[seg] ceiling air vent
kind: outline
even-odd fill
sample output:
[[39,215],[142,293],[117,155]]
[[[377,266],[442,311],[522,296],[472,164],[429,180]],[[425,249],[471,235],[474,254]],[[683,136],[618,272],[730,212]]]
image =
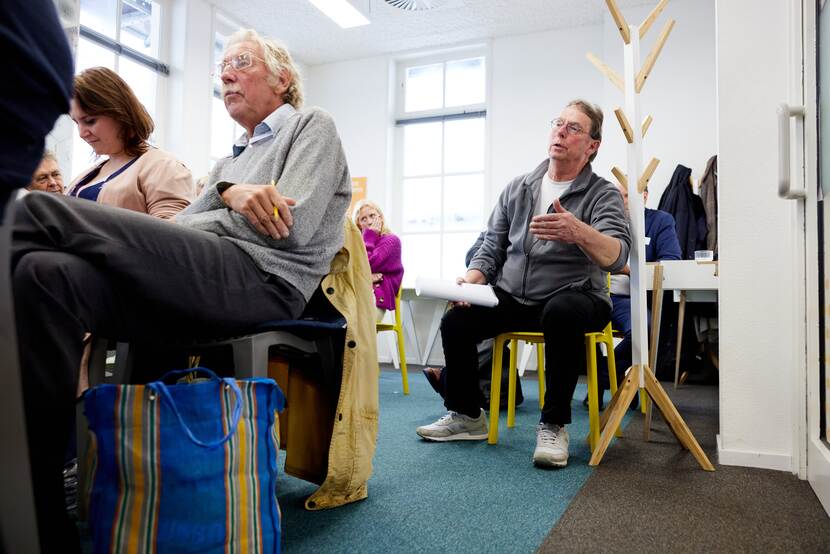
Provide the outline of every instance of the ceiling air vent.
[[394,7],[406,10],[415,11],[431,10],[440,7],[446,3],[446,0],[383,0],[388,4]]

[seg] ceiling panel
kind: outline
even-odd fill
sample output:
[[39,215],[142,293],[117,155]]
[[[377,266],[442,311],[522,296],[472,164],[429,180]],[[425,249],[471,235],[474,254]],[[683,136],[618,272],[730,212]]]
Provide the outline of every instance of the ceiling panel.
[[[295,57],[304,64],[313,65],[399,52],[424,49],[478,41],[496,37],[597,24],[601,23],[607,8],[604,0],[447,0],[441,7],[427,11],[410,11],[392,7],[382,0],[355,0],[354,4],[367,13],[372,24],[343,30],[306,0],[223,0],[216,4],[219,10],[243,24],[284,42]],[[620,8],[657,4],[656,0],[617,0]]]

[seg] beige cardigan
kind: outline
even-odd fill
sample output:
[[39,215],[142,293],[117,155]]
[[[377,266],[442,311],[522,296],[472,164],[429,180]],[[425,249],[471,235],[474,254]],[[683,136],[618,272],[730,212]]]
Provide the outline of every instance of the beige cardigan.
[[[151,147],[123,172],[104,184],[97,198],[97,202],[149,214],[164,219],[169,219],[186,207],[195,197],[195,187],[191,173],[183,164],[170,154],[162,150]],[[97,165],[84,171],[72,181],[67,191],[72,191],[77,183],[102,164]],[[95,177],[87,186],[97,183],[101,180]]]

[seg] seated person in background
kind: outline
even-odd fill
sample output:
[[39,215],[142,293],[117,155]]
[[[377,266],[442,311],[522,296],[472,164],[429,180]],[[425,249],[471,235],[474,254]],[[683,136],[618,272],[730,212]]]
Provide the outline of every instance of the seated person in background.
[[30,191],[39,191],[57,193],[63,194],[64,190],[63,178],[56,156],[52,151],[45,150],[41,161],[34,173],[30,184],[26,188]]
[[[631,365],[631,322],[630,269],[627,263],[619,274],[611,274],[611,298],[613,306],[611,320],[614,329],[624,334],[624,338],[614,349],[618,383],[620,383],[625,372]],[[645,242],[645,257],[647,262],[681,259],[681,249],[675,229],[675,222],[672,215],[664,211],[644,208]],[[608,366],[605,357],[598,356],[598,373],[600,408],[603,404],[603,391],[609,388]],[[623,199],[626,213],[629,213],[628,194],[627,187],[617,184],[618,189]],[[643,200],[644,206],[648,198],[648,190],[646,187]],[[631,406],[636,407],[638,397],[635,396]],[[587,406],[587,394],[582,403]],[[647,322],[650,330],[650,316]]]
[[71,101],[70,116],[77,125],[79,136],[91,146],[97,156],[108,156],[105,160],[82,172],[69,186],[68,195],[149,214],[164,219],[169,219],[188,206],[195,196],[195,188],[190,171],[172,155],[152,146],[147,142],[154,128],[154,122],[147,111],[124,80],[110,69],[93,66],[75,77],[74,95]]
[[[479,370],[480,406],[487,410],[490,405],[489,398],[491,383],[494,339],[490,338],[484,340],[477,344]],[[443,379],[443,368],[429,367],[424,367],[422,371],[428,382],[439,395],[444,398],[445,383]],[[500,406],[506,409],[508,397],[509,359],[510,354],[509,345],[505,344],[503,352],[503,367]],[[468,267],[484,241],[485,230],[478,237],[465,255],[465,265]],[[516,379],[515,406],[523,404],[523,396],[521,380]],[[489,284],[496,286],[497,277]]]
[[399,238],[391,232],[387,226],[382,212],[378,205],[368,200],[361,200],[355,207],[353,213],[353,221],[361,231],[366,248],[372,274],[373,288],[378,312],[377,320],[381,322],[387,310],[395,310],[395,298],[401,285],[404,271],[401,256],[401,243]]
[[445,360],[445,406],[450,412],[432,424],[417,428],[417,433],[425,439],[439,441],[486,439],[488,434],[484,411],[478,406],[477,358],[476,343],[504,332],[517,330],[543,331],[546,345],[546,390],[533,459],[535,465],[560,467],[568,464],[568,436],[564,426],[571,422],[571,401],[580,371],[585,372],[584,332],[601,330],[610,320],[611,303],[607,293],[606,272],[621,270],[629,254],[630,238],[622,200],[614,185],[593,173],[590,165],[601,143],[602,110],[586,101],[577,100],[570,102],[553,122],[548,144],[548,158],[530,173],[517,177],[503,190],[490,216],[483,244],[473,259],[465,276],[457,281],[485,284],[499,278],[494,290],[499,302],[494,308],[456,304],[443,318],[441,329]]
[[[36,500],[41,524],[57,530],[66,519],[61,472],[74,406],[77,375],[86,330],[99,337],[146,343],[239,335],[265,320],[298,319],[344,241],[342,220],[350,202],[351,184],[345,156],[332,117],[319,109],[298,110],[302,104],[301,82],[292,58],[282,46],[251,31],[240,31],[228,39],[221,67],[223,99],[229,115],[246,130],[235,157],[220,159],[212,170],[205,192],[170,224],[149,216],[71,197],[33,192],[16,201],[12,248],[12,274],[28,436]],[[279,180],[279,191],[271,183]]]

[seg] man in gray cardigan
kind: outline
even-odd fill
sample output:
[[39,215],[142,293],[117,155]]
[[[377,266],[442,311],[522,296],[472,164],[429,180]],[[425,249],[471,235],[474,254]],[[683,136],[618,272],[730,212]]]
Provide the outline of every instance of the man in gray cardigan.
[[85,200],[37,192],[26,195],[16,206],[12,251],[13,287],[28,433],[38,513],[52,525],[66,520],[61,473],[74,407],[78,369],[82,354],[84,333],[124,341],[153,342],[166,339],[209,338],[243,333],[265,320],[298,318],[344,240],[342,222],[352,194],[346,159],[331,116],[315,108],[301,111],[302,91],[299,76],[286,49],[247,30],[231,37],[220,70],[227,111],[246,131],[230,156],[216,163],[203,194],[171,223],[131,211],[111,208]]
[[610,319],[611,303],[608,295],[606,273],[616,271],[625,266],[631,244],[622,199],[614,185],[593,173],[590,165],[601,143],[602,110],[586,101],[574,100],[552,122],[547,159],[531,172],[513,180],[502,192],[491,215],[483,243],[460,282],[487,284],[499,276],[495,291],[499,304],[493,308],[457,304],[444,317],[441,328],[445,359],[445,406],[450,412],[432,424],[417,428],[418,435],[432,441],[483,440],[488,436],[484,411],[478,407],[476,342],[509,331],[542,331],[546,341],[546,392],[532,461],[538,466],[565,467],[568,457],[568,436],[565,425],[571,422],[570,406],[579,373],[585,369],[584,332],[602,330]]

